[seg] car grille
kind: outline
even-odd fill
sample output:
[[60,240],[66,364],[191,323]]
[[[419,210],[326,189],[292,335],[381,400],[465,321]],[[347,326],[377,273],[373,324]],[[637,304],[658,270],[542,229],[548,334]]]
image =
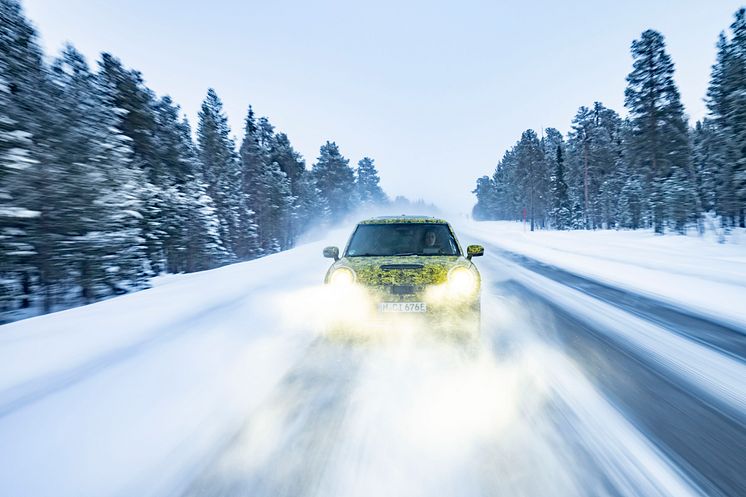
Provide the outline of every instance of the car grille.
[[393,285],[389,287],[392,294],[397,295],[409,295],[414,294],[420,292],[423,288],[422,286],[408,285]]

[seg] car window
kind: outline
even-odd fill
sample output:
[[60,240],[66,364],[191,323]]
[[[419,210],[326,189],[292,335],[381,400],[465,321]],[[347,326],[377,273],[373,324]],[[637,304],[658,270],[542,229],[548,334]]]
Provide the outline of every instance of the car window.
[[409,223],[391,224],[364,224],[358,225],[349,243],[345,256],[404,256],[408,255],[429,256],[443,255],[452,256],[461,255],[458,246],[447,224],[419,224]]

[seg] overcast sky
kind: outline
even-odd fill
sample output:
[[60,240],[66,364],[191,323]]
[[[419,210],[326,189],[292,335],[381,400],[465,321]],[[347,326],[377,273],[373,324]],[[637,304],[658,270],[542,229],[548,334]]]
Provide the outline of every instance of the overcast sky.
[[334,140],[353,165],[365,155],[375,159],[386,193],[424,199],[450,209],[467,212],[475,200],[470,192],[478,175],[491,174],[499,157],[528,128],[556,127],[565,134],[578,107],[600,101],[623,114],[624,79],[631,69],[630,44],[647,27],[662,31],[676,67],[675,77],[690,119],[700,119],[705,113],[704,99],[718,33],[729,26],[740,1],[719,0],[535,1],[426,1],[380,0],[369,2],[341,1],[139,0],[22,0],[48,54],[55,54],[66,40],[71,42],[93,62],[103,50],[112,53],[143,74],[148,86],[160,94],[170,94],[194,123],[207,87],[214,87],[223,101],[235,136],[241,137],[243,120],[249,104],[287,134],[310,168],[325,140]]

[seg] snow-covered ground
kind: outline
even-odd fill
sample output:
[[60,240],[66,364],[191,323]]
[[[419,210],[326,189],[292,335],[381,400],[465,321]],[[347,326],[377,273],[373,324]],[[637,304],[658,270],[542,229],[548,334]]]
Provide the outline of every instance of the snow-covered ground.
[[[196,274],[162,277],[151,290],[0,327],[0,495],[16,497],[193,496],[331,496],[550,495],[695,496],[709,492],[690,476],[689,449],[726,473],[721,489],[745,488],[732,469],[743,453],[737,442],[744,436],[719,409],[744,415],[746,366],[740,361],[531,272],[490,253],[477,261],[483,276],[483,338],[480,348],[470,353],[446,343],[400,341],[389,346],[356,347],[320,339],[319,332],[330,301],[320,284],[329,261],[320,256],[324,245],[344,245],[350,226],[317,241],[263,259]],[[644,233],[525,233],[509,223],[465,223],[459,227],[461,242],[494,244],[535,257],[555,257],[564,266],[565,258],[600,269],[589,275],[655,295],[655,278],[682,278],[721,289],[742,288],[735,274],[744,271],[743,247],[720,246],[678,237],[660,238]],[[558,336],[569,335],[573,344],[586,342],[579,324],[568,325],[545,305],[513,292],[507,283],[514,280],[586,321],[605,344],[589,356],[575,357]],[[638,270],[644,282],[611,279],[618,266]],[[616,385],[622,390],[631,387],[632,400],[622,392],[612,398],[599,385]],[[660,296],[685,304],[674,291],[660,287]],[[723,439],[709,438],[699,446],[699,435],[709,430]],[[701,249],[702,264],[686,260]],[[704,297],[696,303],[705,310],[713,310]],[[624,344],[625,353],[613,352],[618,343]],[[704,410],[689,416],[690,405]],[[588,246],[592,242],[605,258]]]
[[571,272],[669,302],[718,320],[725,320],[746,328],[746,232],[737,232],[724,244],[717,243],[713,237],[683,236],[672,234],[657,236],[651,230],[545,231],[530,232],[522,223],[492,221],[463,223],[462,229],[471,237],[567,270]]
[[303,305],[283,296],[317,284],[329,263],[320,256],[323,241],[302,246],[294,251],[196,274],[173,276],[157,281],[155,288],[86,306],[0,326],[0,496],[51,496],[158,495],[217,443],[252,408],[261,402],[316,336],[314,327],[287,317]]

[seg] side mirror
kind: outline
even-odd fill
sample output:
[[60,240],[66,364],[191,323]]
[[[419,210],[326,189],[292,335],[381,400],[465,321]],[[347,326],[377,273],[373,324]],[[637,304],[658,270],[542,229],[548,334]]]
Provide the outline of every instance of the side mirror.
[[332,258],[336,261],[339,260],[339,250],[337,247],[333,246],[328,246],[330,247],[325,247],[323,250],[323,256],[326,258]]
[[467,248],[467,259],[470,259],[469,260],[473,257],[477,257],[485,255],[484,254],[484,247],[480,245],[469,245]]

